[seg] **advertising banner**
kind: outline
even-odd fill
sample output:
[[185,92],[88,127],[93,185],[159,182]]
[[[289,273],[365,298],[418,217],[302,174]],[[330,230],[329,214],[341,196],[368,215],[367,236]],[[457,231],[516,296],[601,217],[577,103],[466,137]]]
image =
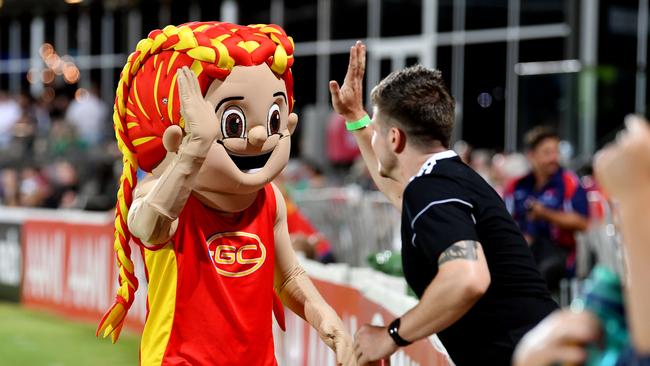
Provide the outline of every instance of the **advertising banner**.
[[[116,261],[113,249],[113,235],[112,226],[107,224],[89,224],[28,220],[23,225],[24,271],[24,279],[22,287],[22,304],[33,307],[46,308],[73,318],[99,322],[100,318],[112,303],[118,286]],[[146,281],[139,248],[132,244],[132,257],[140,283],[140,290],[136,295],[136,299],[127,319],[127,325],[141,330],[146,314]]]

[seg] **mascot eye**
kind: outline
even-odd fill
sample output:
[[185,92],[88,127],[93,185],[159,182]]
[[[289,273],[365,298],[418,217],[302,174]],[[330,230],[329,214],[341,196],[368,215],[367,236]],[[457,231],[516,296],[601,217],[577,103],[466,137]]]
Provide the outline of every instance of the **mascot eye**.
[[221,121],[221,127],[224,138],[243,138],[245,134],[246,127],[246,123],[244,114],[242,110],[235,106],[230,107],[223,113]]
[[278,104],[273,104],[269,110],[268,115],[268,128],[267,126],[269,136],[275,134],[279,132],[281,122],[280,119],[280,109]]

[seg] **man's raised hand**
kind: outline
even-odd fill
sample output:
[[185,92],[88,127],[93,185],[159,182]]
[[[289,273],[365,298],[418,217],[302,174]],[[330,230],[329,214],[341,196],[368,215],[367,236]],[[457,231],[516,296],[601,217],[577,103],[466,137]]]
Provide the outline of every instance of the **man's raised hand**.
[[366,47],[360,40],[350,49],[350,58],[347,72],[342,86],[340,88],[338,83],[333,80],[329,82],[329,86],[334,110],[341,115],[348,121],[355,121],[361,119],[366,113],[363,106],[363,78],[365,71],[366,51]]

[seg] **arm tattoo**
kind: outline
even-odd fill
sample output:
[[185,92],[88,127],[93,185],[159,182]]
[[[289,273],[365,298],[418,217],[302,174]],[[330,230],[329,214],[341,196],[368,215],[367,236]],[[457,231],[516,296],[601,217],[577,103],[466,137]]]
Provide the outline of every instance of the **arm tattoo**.
[[455,243],[447,249],[439,256],[438,263],[439,266],[446,262],[458,259],[463,259],[475,261],[478,259],[477,251],[478,243],[475,241],[464,240],[466,241],[460,241]]

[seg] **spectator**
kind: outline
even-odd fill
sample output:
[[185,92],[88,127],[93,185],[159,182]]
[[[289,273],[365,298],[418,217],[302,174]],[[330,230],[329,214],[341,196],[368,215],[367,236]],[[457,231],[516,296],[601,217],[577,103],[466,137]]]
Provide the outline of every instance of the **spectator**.
[[19,187],[19,202],[21,206],[32,207],[42,207],[50,194],[50,189],[47,181],[41,172],[40,169],[34,166],[28,166],[22,169]]
[[[650,366],[650,299],[646,285],[650,280],[650,268],[647,264],[650,260],[650,230],[648,224],[650,220],[650,126],[639,118],[629,117],[625,120],[628,128],[615,145],[606,149],[597,156],[595,170],[598,179],[607,193],[618,201],[623,244],[627,253],[627,280],[625,305],[632,343],[628,352],[624,353],[618,360],[610,359],[610,366],[616,362],[616,366]],[[514,366],[547,366],[555,364],[579,364],[584,362],[587,356],[585,344],[597,345],[602,342],[602,324],[590,311],[575,313],[566,309],[550,316],[523,338],[515,353]]]
[[285,201],[287,205],[287,224],[292,244],[294,250],[303,252],[307,258],[315,260],[324,263],[334,263],[335,261],[331,246],[326,237],[315,228],[311,223],[300,211],[293,201],[285,194]]
[[[300,210],[296,204],[291,198],[290,190],[293,183],[295,185],[300,177],[293,174],[287,166],[283,171],[274,181],[274,182],[283,194],[287,208],[287,224],[292,245],[295,251],[303,253],[306,258],[318,261],[322,263],[331,263],[335,262],[335,258],[333,254],[331,245],[327,239],[310,221]],[[305,164],[301,171],[305,171],[310,172],[309,164]]]
[[317,189],[326,187],[329,183],[321,168],[318,163],[308,159],[291,159],[285,169],[281,174],[280,178],[288,193],[290,194],[294,191],[300,191],[308,189]]
[[27,94],[23,94],[18,98],[21,109],[21,116],[15,123],[13,129],[13,137],[14,143],[11,147],[21,155],[28,156],[33,155],[33,150],[36,134],[36,128],[37,124],[36,115],[36,110],[33,98]]
[[352,164],[360,154],[359,149],[353,137],[346,131],[344,123],[341,116],[333,112],[328,120],[327,128],[326,147],[327,155],[328,159],[334,166],[346,169]]
[[83,149],[83,143],[76,134],[75,129],[72,125],[63,119],[57,118],[52,121],[51,128],[49,132],[48,141],[48,150],[51,155],[56,157],[69,155]]
[[494,188],[502,198],[504,195],[505,187],[507,183],[518,177],[522,176],[528,172],[528,164],[524,155],[519,153],[507,154],[498,153],[493,156],[491,160],[491,181]]
[[107,118],[108,117],[107,108],[97,96],[94,92],[88,91],[81,91],[80,91],[75,99],[71,103],[66,114],[66,118],[76,129],[77,133],[82,141],[88,146],[93,146],[101,142],[105,134]]
[[504,199],[509,210],[519,225],[531,248],[539,269],[551,290],[557,290],[561,279],[571,275],[575,261],[575,232],[586,230],[588,223],[588,204],[586,194],[577,176],[572,172],[559,165],[559,136],[553,129],[543,126],[529,131],[526,135],[527,156],[532,168],[529,174],[512,182],[506,190]]
[[46,207],[57,208],[80,208],[79,189],[79,184],[78,175],[75,167],[69,161],[59,161],[50,166],[50,172],[52,192],[46,203]]
[[18,173],[15,169],[7,168],[2,170],[0,174],[0,186],[1,204],[4,206],[19,206],[19,180]]
[[0,149],[3,150],[8,148],[13,136],[14,127],[23,114],[19,103],[9,96],[4,91],[0,90]]
[[494,183],[491,176],[491,155],[489,151],[482,149],[476,149],[471,151],[469,163],[466,163],[473,169],[487,182],[494,187]]

